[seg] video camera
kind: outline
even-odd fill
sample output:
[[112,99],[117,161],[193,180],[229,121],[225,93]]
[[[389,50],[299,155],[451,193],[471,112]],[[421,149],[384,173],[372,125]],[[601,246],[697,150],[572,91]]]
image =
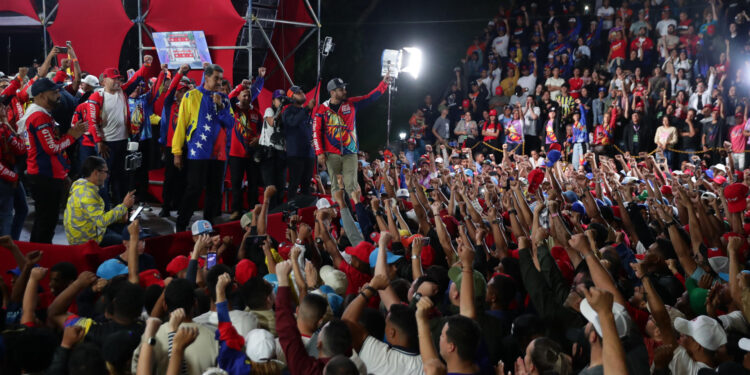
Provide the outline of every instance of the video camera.
[[138,152],[139,146],[138,142],[128,142],[127,149],[129,153],[125,158],[125,171],[132,171],[136,170],[141,167],[142,163],[142,153]]

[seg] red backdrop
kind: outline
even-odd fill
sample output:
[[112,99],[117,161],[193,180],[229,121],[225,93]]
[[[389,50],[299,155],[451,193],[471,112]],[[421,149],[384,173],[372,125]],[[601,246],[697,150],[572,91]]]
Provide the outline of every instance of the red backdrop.
[[38,17],[30,0],[2,0],[0,3],[0,11],[10,11],[24,15],[32,18],[38,21]]
[[59,0],[59,9],[55,21],[48,29],[55,45],[64,46],[67,41],[71,41],[75,49],[82,70],[98,76],[105,68],[118,66],[120,54],[123,42],[127,33],[133,24],[127,16],[119,0]]
[[[304,33],[310,30],[310,28],[287,25],[277,23],[271,40],[282,60],[294,48]],[[277,19],[309,23],[314,23],[307,10],[303,1],[299,0],[280,0],[279,2]],[[284,76],[283,72],[279,69],[267,80],[266,87],[273,88],[282,88],[286,89],[290,87]],[[270,73],[278,64],[273,55],[269,52],[264,63]],[[294,78],[294,58],[292,55],[284,64],[291,77]],[[308,39],[308,43],[314,43],[314,39]]]

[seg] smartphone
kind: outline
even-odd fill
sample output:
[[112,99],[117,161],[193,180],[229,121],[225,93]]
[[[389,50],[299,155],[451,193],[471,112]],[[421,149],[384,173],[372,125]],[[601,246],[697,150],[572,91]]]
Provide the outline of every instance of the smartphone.
[[422,237],[422,246],[426,246],[430,244],[430,237]]
[[57,47],[59,53],[63,53],[67,54],[68,50],[68,48],[66,47],[60,46],[56,46],[56,49]]
[[216,265],[217,257],[217,253],[213,252],[209,252],[208,254],[207,252],[207,258],[206,265],[209,270],[215,266]]
[[143,209],[143,206],[139,206],[134,209],[129,218],[129,221],[132,222],[137,219]]

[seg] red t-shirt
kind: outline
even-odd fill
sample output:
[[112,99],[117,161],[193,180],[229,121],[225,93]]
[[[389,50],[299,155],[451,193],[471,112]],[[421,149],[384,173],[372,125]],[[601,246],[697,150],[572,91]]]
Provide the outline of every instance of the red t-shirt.
[[571,77],[568,82],[569,86],[569,92],[571,96],[575,99],[578,99],[580,96],[580,92],[583,86],[583,80],[581,77],[575,78],[577,77]]
[[626,43],[624,39],[619,39],[621,40],[616,40],[612,42],[611,42],[610,46],[611,56],[611,60],[613,60],[617,58],[621,58],[624,59],[625,57]]

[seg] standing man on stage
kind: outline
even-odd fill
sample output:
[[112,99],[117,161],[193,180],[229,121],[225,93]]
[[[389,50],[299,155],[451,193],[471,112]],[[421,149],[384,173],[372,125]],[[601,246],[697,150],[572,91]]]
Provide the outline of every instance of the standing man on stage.
[[[187,173],[187,187],[178,214],[176,226],[177,232],[185,230],[196,207],[201,194],[205,187],[205,196],[203,218],[211,223],[220,213],[221,186],[223,182],[224,164],[227,158],[226,141],[227,130],[232,128],[234,121],[228,97],[221,92],[223,76],[223,70],[218,64],[208,64],[204,70],[204,82],[202,86],[186,92],[180,103],[177,124],[172,141],[172,152],[174,156],[174,165],[181,170],[186,162],[190,164]],[[183,148],[187,144],[185,151],[187,155],[183,155]]]
[[369,93],[363,96],[347,98],[346,83],[340,78],[334,78],[328,82],[327,87],[330,94],[330,99],[318,106],[314,116],[313,135],[313,145],[319,164],[324,165],[328,171],[332,182],[331,191],[334,192],[342,188],[338,184],[336,176],[342,173],[345,191],[352,193],[357,187],[357,169],[359,145],[356,126],[356,112],[377,100],[387,90],[389,77],[387,74],[377,87]]

